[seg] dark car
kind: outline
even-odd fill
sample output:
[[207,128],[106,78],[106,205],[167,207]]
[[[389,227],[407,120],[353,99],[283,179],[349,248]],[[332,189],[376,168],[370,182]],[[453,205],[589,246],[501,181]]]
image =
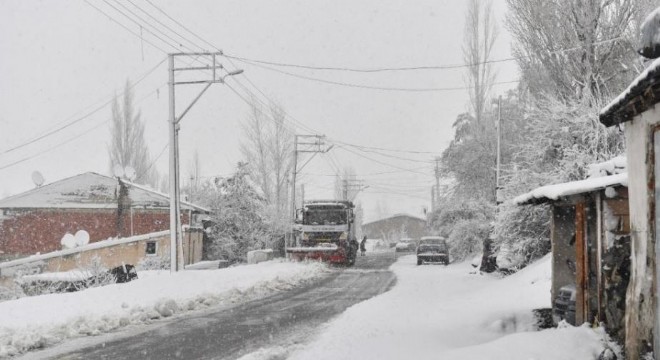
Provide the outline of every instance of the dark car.
[[424,262],[449,264],[449,258],[448,247],[445,239],[439,236],[425,236],[427,237],[422,237],[417,248],[417,265],[423,264]]

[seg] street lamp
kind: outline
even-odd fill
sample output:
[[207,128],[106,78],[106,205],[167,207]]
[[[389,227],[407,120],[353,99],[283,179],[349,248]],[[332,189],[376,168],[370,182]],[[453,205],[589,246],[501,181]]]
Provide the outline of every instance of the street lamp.
[[[182,242],[180,210],[179,152],[178,137],[178,133],[180,129],[180,121],[213,83],[224,83],[226,77],[242,74],[243,70],[237,70],[230,72],[219,78],[216,75],[216,69],[223,69],[223,65],[216,65],[216,57],[223,54],[218,52],[216,53],[177,53],[168,55],[169,61],[169,138],[170,158],[169,162],[170,184],[170,260],[171,272],[175,272],[184,266],[179,261],[183,253]],[[177,117],[175,111],[175,85],[184,85],[187,84],[207,84],[197,96],[183,112]],[[182,56],[211,57],[212,61],[212,66],[175,68],[175,57],[180,57]],[[203,70],[212,70],[212,75],[210,80],[187,81],[176,82],[175,77],[175,71],[189,71],[192,70],[196,71]]]

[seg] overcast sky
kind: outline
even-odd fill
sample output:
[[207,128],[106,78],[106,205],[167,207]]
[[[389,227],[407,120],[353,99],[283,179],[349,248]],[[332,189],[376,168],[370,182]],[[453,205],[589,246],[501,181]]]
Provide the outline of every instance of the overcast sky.
[[[108,154],[110,107],[105,105],[130,80],[135,81],[154,68],[135,88],[135,102],[146,125],[146,141],[155,159],[167,146],[167,62],[162,62],[167,52],[215,49],[167,18],[159,9],[226,54],[280,63],[349,68],[372,68],[449,65],[462,63],[462,46],[465,4],[464,0],[310,1],[150,1],[133,0],[124,2],[89,0],[105,14],[83,1],[1,0],[0,5],[0,130],[0,198],[33,188],[32,171],[41,171],[47,183],[88,171],[108,173]],[[440,154],[454,135],[451,125],[458,114],[467,110],[468,96],[465,89],[427,92],[381,90],[349,87],[303,79],[221,57],[221,61],[228,69],[244,68],[244,74],[226,82],[246,97],[244,87],[279,103],[298,125],[297,132],[325,134],[332,140],[364,146],[420,152],[408,153],[379,150],[370,152],[349,148],[361,156],[336,146],[328,154],[314,158],[302,172],[307,198],[332,198],[335,168],[350,166],[369,187],[357,197],[365,207],[367,219],[400,212],[422,215],[421,208],[430,205],[430,185],[434,182],[432,158]],[[229,175],[240,160],[241,122],[245,119],[249,106],[228,87],[216,83],[182,121],[181,140],[182,172],[184,179],[194,151],[199,151],[203,176]],[[362,73],[277,67],[283,71],[312,78],[350,84],[407,89],[464,87],[464,69],[457,69]],[[503,24],[506,8],[503,1],[493,2],[500,33],[492,59],[510,58],[510,39]],[[498,63],[498,82],[517,80],[515,62]],[[198,87],[177,88],[177,109],[185,109]],[[154,163],[161,175],[167,173],[168,155],[166,150]],[[516,84],[494,86],[494,96]],[[164,29],[146,12],[171,28],[176,34]],[[141,16],[142,29],[127,16]],[[171,47],[153,36],[149,31],[159,34]],[[132,34],[115,22],[122,24],[144,38]],[[169,37],[150,28],[158,25]]]

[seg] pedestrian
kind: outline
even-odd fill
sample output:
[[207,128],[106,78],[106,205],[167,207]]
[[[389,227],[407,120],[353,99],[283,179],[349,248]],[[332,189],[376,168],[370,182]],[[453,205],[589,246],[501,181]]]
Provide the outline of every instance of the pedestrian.
[[367,236],[364,236],[360,244],[360,246],[361,256],[365,256],[366,248],[366,244]]

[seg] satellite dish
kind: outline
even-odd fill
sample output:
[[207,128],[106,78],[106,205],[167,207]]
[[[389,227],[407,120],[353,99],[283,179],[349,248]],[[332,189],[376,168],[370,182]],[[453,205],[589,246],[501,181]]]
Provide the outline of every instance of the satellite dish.
[[127,178],[131,181],[133,181],[135,179],[136,175],[136,171],[133,167],[129,166],[128,166],[124,168],[124,173],[126,177]]
[[116,177],[120,178],[124,176],[124,169],[121,165],[117,164],[113,166],[113,175]]
[[34,171],[31,176],[32,180],[37,187],[40,187],[44,182],[44,178],[42,174],[38,171]]
[[61,244],[63,249],[71,249],[76,247],[76,240],[74,236],[74,235],[67,233],[62,237],[61,242]]
[[88,244],[90,239],[89,233],[87,231],[83,230],[78,230],[80,231],[77,231],[74,237],[75,238],[75,242],[77,246],[83,246]]

